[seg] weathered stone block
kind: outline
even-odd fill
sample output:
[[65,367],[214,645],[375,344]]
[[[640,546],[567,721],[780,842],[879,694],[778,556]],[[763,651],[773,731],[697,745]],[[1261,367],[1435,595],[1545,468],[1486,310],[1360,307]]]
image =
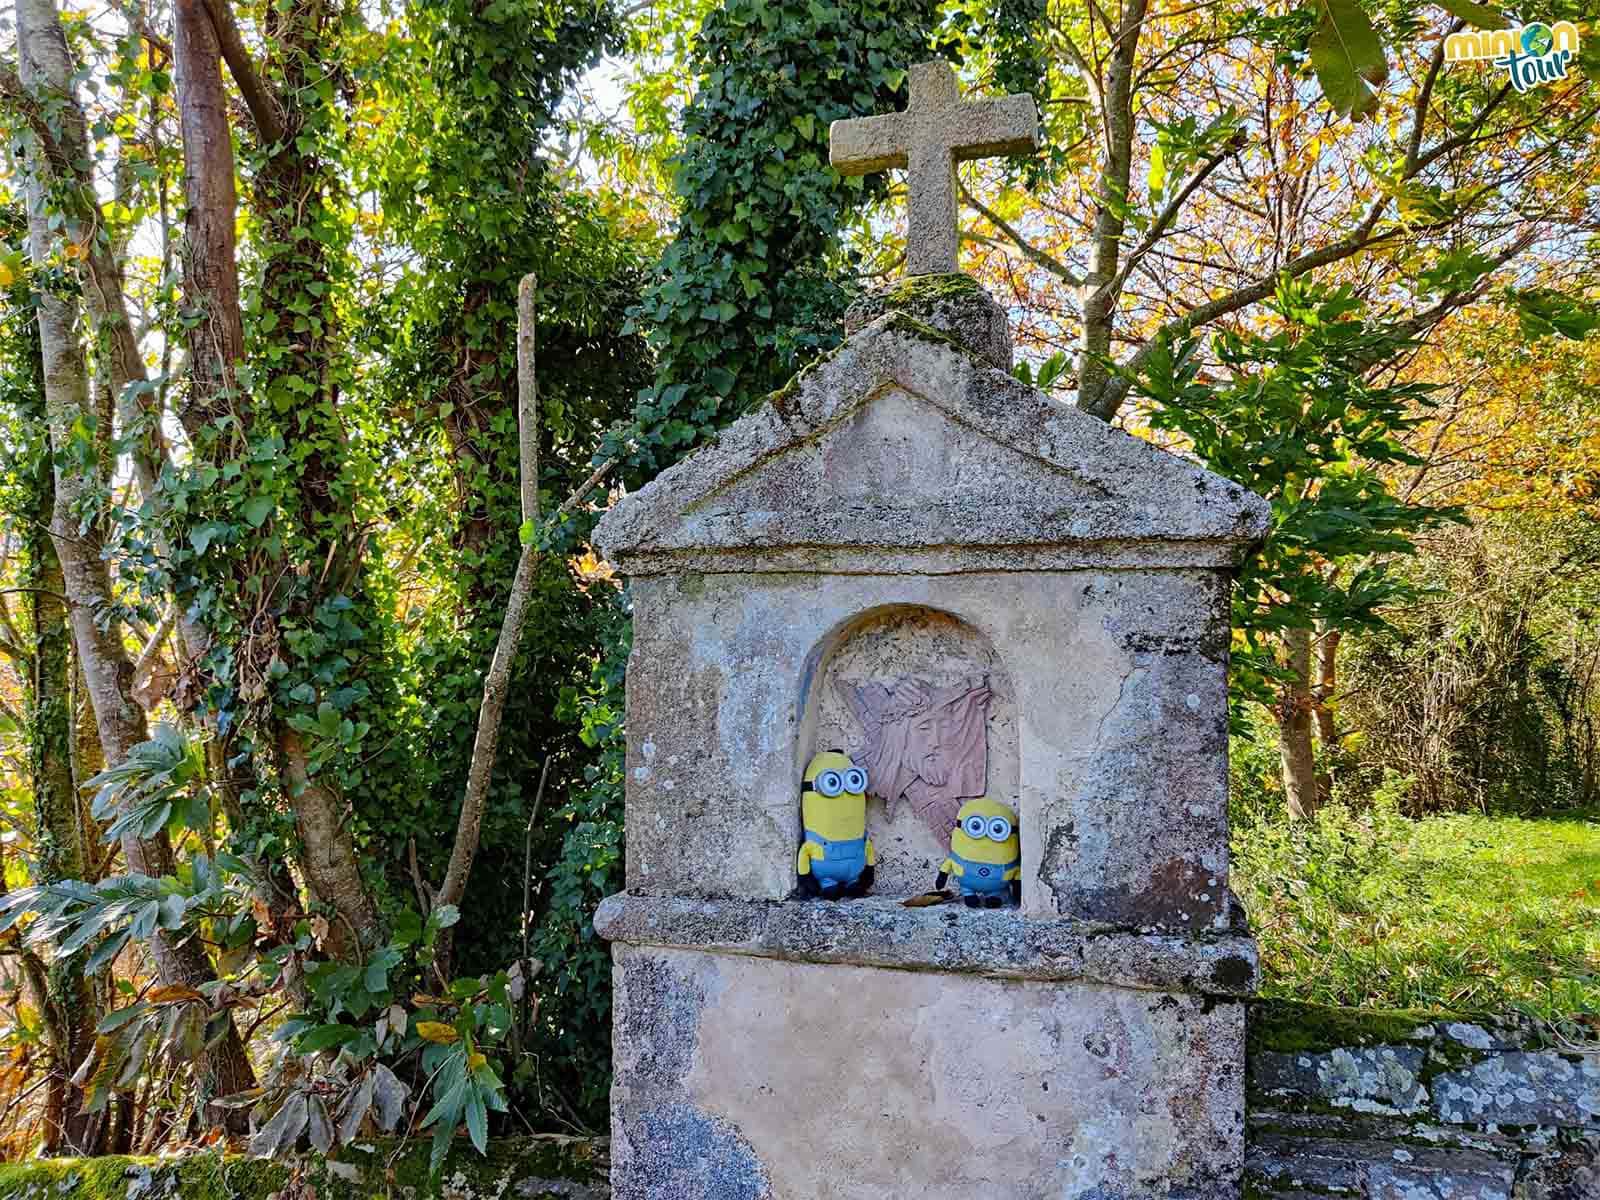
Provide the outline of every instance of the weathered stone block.
[[1362,1113],[1409,1115],[1425,1111],[1430,1096],[1422,1081],[1426,1052],[1421,1046],[1382,1046],[1372,1047],[1339,1047],[1323,1054],[1259,1052],[1250,1062],[1251,1085],[1271,1094],[1285,1096],[1297,1093],[1324,1103]]
[[999,1194],[1011,1200],[1211,1200],[1237,1196],[1242,1148],[1242,1006],[1189,995],[791,962],[620,945],[614,950],[617,1022],[612,1155],[615,1200],[773,1200],[817,1196],[838,1200]]
[[[854,331],[839,351],[611,512],[596,533],[608,557],[630,581],[635,621],[627,700],[627,893],[602,905],[596,928],[613,941],[617,991],[613,1120],[617,1200],[995,1195],[1020,1200],[1236,1200],[1243,1165],[1242,998],[1255,988],[1256,956],[1228,895],[1226,727],[1229,573],[1267,528],[1267,505],[1241,488],[1043,395],[996,367],[1004,314],[942,287],[929,315],[945,332],[893,311]],[[872,754],[867,823],[879,855],[875,898],[842,904],[796,902],[800,773],[816,750]],[[1020,911],[904,910],[892,898],[929,889],[950,845],[950,802],[985,794],[1020,815]],[[932,694],[969,706],[960,720],[918,706]]]
[[1528,1052],[1520,1051],[1492,1055],[1463,1070],[1443,1073],[1433,1081],[1434,1107],[1440,1119],[1457,1123],[1493,1123],[1511,1125],[1555,1125],[1600,1127],[1600,1060],[1593,1055],[1563,1054],[1551,1051]]

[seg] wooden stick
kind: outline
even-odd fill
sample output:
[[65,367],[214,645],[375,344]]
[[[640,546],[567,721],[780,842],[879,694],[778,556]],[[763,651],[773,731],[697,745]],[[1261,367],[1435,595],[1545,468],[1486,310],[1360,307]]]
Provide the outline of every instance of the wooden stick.
[[538,460],[539,424],[537,383],[535,367],[536,337],[536,313],[535,308],[536,274],[528,273],[519,283],[517,306],[518,431],[519,436],[521,508],[522,522],[538,524]]

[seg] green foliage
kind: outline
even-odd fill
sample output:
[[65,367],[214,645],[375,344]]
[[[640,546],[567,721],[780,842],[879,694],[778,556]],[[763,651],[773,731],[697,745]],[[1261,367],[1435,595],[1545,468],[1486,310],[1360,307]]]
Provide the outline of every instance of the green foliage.
[[1234,836],[1232,878],[1261,944],[1265,996],[1360,1008],[1501,1011],[1516,1009],[1550,1021],[1596,1011],[1600,1003],[1600,888],[1600,824],[1584,819],[1556,820],[1451,816],[1414,821],[1398,816],[1393,793],[1358,812],[1342,805],[1327,805],[1312,821],[1263,823]]
[[[37,1158],[0,1164],[0,1200],[30,1200],[71,1195],[75,1200],[127,1200],[129,1191],[188,1200],[270,1200],[298,1190],[329,1200],[363,1200],[412,1194],[424,1196],[438,1193],[427,1147],[414,1140],[373,1136],[328,1156],[315,1155],[277,1161],[211,1151],[160,1157]],[[441,1172],[461,1194],[477,1197],[515,1194],[527,1200],[559,1200],[580,1185],[604,1185],[606,1162],[603,1146],[587,1139],[509,1136],[495,1139],[487,1155],[478,1155],[463,1138],[453,1148]]]
[[199,747],[189,742],[176,727],[163,722],[154,729],[151,739],[134,747],[123,760],[87,781],[86,786],[97,788],[92,807],[94,819],[105,824],[104,840],[117,843],[125,834],[148,839],[170,829],[174,832],[186,828],[209,830],[213,816],[203,793],[191,786],[204,775],[204,759]]
[[1388,76],[1386,57],[1377,31],[1357,0],[1316,0],[1318,23],[1308,42],[1309,57],[1328,100],[1336,113],[1358,119],[1375,113],[1378,103],[1377,94],[1370,85],[1381,85]]
[[[515,341],[517,286],[524,273],[535,272],[541,498],[548,513],[588,474],[603,430],[623,418],[651,369],[643,339],[623,332],[626,310],[637,301],[649,246],[632,237],[594,199],[574,189],[536,149],[550,140],[554,108],[575,75],[616,44],[611,6],[546,0],[490,5],[418,4],[408,11],[410,37],[384,58],[374,81],[395,117],[376,131],[369,179],[409,256],[398,286],[375,295],[362,336],[385,367],[374,381],[378,407],[387,413],[388,471],[379,478],[398,555],[416,555],[419,577],[392,586],[425,587],[435,598],[406,631],[401,645],[413,773],[401,793],[372,792],[356,798],[397,893],[409,893],[412,844],[423,877],[440,879],[451,847],[437,832],[451,825],[460,804],[476,730],[483,671],[493,651],[521,544]],[[510,690],[477,859],[455,936],[458,961],[469,971],[504,966],[506,940],[522,918],[525,831],[543,761],[550,761],[549,791],[559,796],[580,783],[585,755],[574,724],[557,716],[560,695],[586,678],[611,588],[579,579],[563,559],[581,546],[593,517],[581,511],[556,532],[538,573]],[[561,831],[542,820],[533,831],[532,864],[541,872],[560,852]]]
[[1393,614],[1384,630],[1345,646],[1340,718],[1358,733],[1351,739],[1350,788],[1366,789],[1387,769],[1402,771],[1415,781],[1404,810],[1413,815],[1457,809],[1536,816],[1600,804],[1600,749],[1595,730],[1596,686],[1593,669],[1600,608],[1600,524],[1585,510],[1553,516],[1536,512],[1483,515],[1472,529],[1451,530],[1425,542],[1421,554],[1402,568],[1423,597]]
[[[1388,80],[1388,64],[1383,38],[1362,0],[1313,0],[1291,15],[1305,37],[1304,48],[1324,96],[1337,114],[1358,121],[1377,113],[1379,101],[1377,90]],[[1437,6],[1469,26],[1486,29],[1506,28],[1507,18],[1499,10],[1468,0],[1436,0]],[[1417,19],[1414,10],[1403,8],[1388,14],[1391,34],[1395,41],[1416,35]]]
[[570,1106],[598,1127],[603,1126],[609,1088],[611,1012],[610,949],[593,931],[593,913],[600,900],[622,889],[624,800],[624,675],[631,642],[631,623],[620,605],[613,610],[601,653],[583,690],[573,689],[564,696],[563,715],[578,722],[583,743],[592,752],[582,783],[553,817],[552,824],[563,831],[560,853],[541,880],[543,908],[532,934],[532,953],[544,967],[537,983],[541,1017],[532,1055],[518,1066],[515,1083],[531,1088],[546,1080],[571,1094]]
[[1398,436],[1421,420],[1431,401],[1427,387],[1381,383],[1368,378],[1372,366],[1391,360],[1409,343],[1397,330],[1362,320],[1361,305],[1346,288],[1331,290],[1307,281],[1283,280],[1270,307],[1282,326],[1269,336],[1222,332],[1209,342],[1215,364],[1204,361],[1200,337],[1159,347],[1138,387],[1158,405],[1149,420],[1155,429],[1182,433],[1205,466],[1270,500],[1273,520],[1265,546],[1242,567],[1233,596],[1233,628],[1245,645],[1232,661],[1235,694],[1267,702],[1278,670],[1273,639],[1288,629],[1373,629],[1382,625],[1381,609],[1413,592],[1381,557],[1413,551],[1412,534],[1454,517],[1452,511],[1405,503],[1393,495],[1380,469],[1418,461]]
[[813,355],[838,343],[852,260],[838,247],[838,234],[853,212],[883,194],[883,176],[842,178],[827,165],[830,123],[905,107],[905,65],[926,56],[935,10],[926,0],[726,0],[706,16],[691,58],[698,89],[683,118],[684,148],[672,165],[674,189],[683,206],[678,232],[634,318],[658,356],[655,383],[640,396],[627,452],[645,468],[667,466],[776,387]]

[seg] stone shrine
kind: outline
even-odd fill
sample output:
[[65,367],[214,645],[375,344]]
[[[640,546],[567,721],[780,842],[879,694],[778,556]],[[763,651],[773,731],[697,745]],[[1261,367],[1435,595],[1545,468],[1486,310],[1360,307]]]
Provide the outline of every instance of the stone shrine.
[[[1255,988],[1256,952],[1228,892],[1226,671],[1231,573],[1268,527],[1260,498],[1015,380],[1005,313],[968,277],[925,270],[852,311],[842,347],[605,517],[597,540],[632,588],[634,640],[627,681],[627,891],[602,903],[595,926],[614,945],[615,997],[612,1179],[616,1200],[865,1200],[983,1196],[1006,1200],[1237,1200],[1244,1157],[1244,1000]],[[797,898],[801,774],[813,752],[836,747],[872,765],[867,820],[879,860],[873,895],[845,902]],[[929,887],[947,851],[950,808],[983,791],[1020,814],[1021,909],[901,904]],[[979,121],[945,88],[940,119],[977,121],[970,139],[904,125],[872,133],[879,160],[908,140],[942,173],[973,146],[1013,145],[1016,97]],[[949,68],[914,72],[912,117],[927,84]]]

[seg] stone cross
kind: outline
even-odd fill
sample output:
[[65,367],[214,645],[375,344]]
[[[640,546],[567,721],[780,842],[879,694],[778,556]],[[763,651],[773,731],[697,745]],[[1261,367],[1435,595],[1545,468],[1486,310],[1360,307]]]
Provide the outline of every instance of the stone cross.
[[1031,151],[1038,148],[1038,114],[1033,97],[1022,93],[993,100],[963,102],[955,74],[948,62],[936,60],[911,67],[909,106],[904,112],[834,122],[830,129],[830,163],[844,175],[860,175],[909,166],[909,217],[906,272],[910,275],[952,273],[957,270],[958,216],[955,162]]

